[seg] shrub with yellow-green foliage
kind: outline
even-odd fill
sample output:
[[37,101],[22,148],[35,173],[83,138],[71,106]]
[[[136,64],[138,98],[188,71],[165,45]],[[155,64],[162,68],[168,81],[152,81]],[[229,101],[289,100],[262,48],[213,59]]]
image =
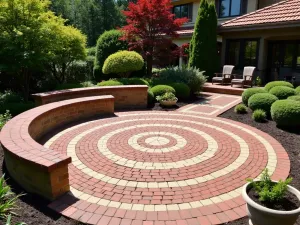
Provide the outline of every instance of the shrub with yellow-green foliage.
[[127,77],[129,76],[131,72],[140,70],[143,68],[144,62],[144,61],[141,55],[134,51],[120,51],[109,56],[105,61],[103,66],[102,71],[105,74],[118,74],[123,77]]

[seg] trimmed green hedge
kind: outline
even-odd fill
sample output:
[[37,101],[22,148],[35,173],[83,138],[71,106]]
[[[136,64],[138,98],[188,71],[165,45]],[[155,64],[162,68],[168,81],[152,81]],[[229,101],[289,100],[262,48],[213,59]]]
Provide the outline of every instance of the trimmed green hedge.
[[153,93],[155,97],[160,96],[166,93],[166,92],[170,92],[174,94],[176,93],[175,89],[173,87],[166,85],[157,85],[153,87],[152,86],[151,90]]
[[297,94],[300,95],[300,86],[299,86],[295,89]]
[[254,111],[258,109],[261,109],[268,113],[270,112],[271,107],[274,102],[278,100],[278,99],[276,96],[269,93],[259,93],[255,94],[249,98],[248,103],[249,108]]
[[188,99],[190,96],[191,91],[188,85],[187,85],[183,83],[173,83],[169,85],[174,88],[176,92],[176,96],[180,99]]
[[288,97],[288,100],[300,101],[300,95],[296,95]]
[[258,93],[267,93],[267,91],[263,88],[259,87],[257,88],[249,88],[244,91],[242,95],[242,100],[245,105],[248,106],[248,101],[251,96]]
[[116,80],[109,80],[107,81],[103,81],[97,84],[97,86],[120,86],[124,84]]
[[35,103],[30,101],[26,102],[17,102],[7,103],[3,105],[0,105],[0,114],[4,114],[8,109],[10,113],[12,116],[15,116],[26,111],[35,107]]
[[296,93],[295,89],[285,86],[275,86],[277,87],[273,87],[269,92],[271,94],[275,95],[278,99],[283,100],[281,99],[286,99],[290,96],[292,96],[296,94]]
[[55,89],[58,90],[72,89],[75,88],[82,88],[83,86],[83,85],[79,83],[80,84],[76,83],[78,84],[72,83],[63,83],[65,84],[61,84],[57,85]]
[[271,108],[271,114],[272,118],[276,123],[277,125],[281,126],[292,127],[296,127],[300,126],[300,102],[291,100],[279,100],[274,103]]
[[141,55],[136,52],[132,51],[120,51],[109,56],[105,61],[103,66],[102,71],[105,74],[118,74],[125,77],[130,75],[128,74],[132,72],[140,70],[142,69],[144,65],[144,61]]
[[125,78],[115,79],[125,85],[145,85],[150,86],[148,81],[142,78],[137,78],[133,77],[135,78]]
[[284,81],[273,81],[271,82],[270,82],[265,85],[265,89],[269,92],[273,87],[280,86],[284,86],[292,88],[294,88],[294,87],[291,83]]

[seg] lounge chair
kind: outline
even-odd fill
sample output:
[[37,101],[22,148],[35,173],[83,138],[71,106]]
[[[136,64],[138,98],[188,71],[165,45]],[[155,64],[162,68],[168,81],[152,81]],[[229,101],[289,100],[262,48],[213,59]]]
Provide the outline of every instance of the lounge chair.
[[232,73],[234,66],[230,65],[224,65],[223,70],[223,72],[221,73],[215,73],[216,77],[213,77],[212,80],[212,85],[215,81],[215,83],[220,83],[224,84],[226,83],[230,83],[232,78]]
[[[231,86],[236,85],[240,85],[244,88],[245,85],[253,87],[253,75],[256,68],[257,67],[244,67],[243,75],[233,75],[234,77],[235,78],[231,80]],[[239,77],[241,78],[238,78]]]

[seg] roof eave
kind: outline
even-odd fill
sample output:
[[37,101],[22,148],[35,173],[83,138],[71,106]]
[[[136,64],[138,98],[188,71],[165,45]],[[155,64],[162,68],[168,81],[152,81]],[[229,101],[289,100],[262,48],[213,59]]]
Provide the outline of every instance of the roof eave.
[[219,34],[229,32],[245,31],[249,31],[265,29],[274,29],[287,28],[300,27],[300,20],[295,20],[297,21],[289,21],[281,23],[269,23],[259,24],[255,24],[239,26],[221,27],[223,26],[221,24],[218,28],[218,32]]

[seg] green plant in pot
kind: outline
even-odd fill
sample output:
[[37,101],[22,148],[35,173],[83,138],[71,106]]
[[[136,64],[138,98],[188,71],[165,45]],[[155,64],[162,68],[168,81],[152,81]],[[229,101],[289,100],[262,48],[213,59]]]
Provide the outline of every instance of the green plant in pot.
[[289,178],[284,181],[283,180],[275,181],[271,180],[270,176],[267,169],[265,169],[262,174],[260,179],[256,180],[248,179],[248,183],[243,187],[242,195],[247,204],[247,210],[249,218],[249,225],[291,225],[295,224],[298,217],[300,213],[300,192],[296,189],[289,185],[292,180],[293,179]]
[[176,105],[176,104],[178,100],[178,98],[171,92],[167,92],[162,95],[156,97],[156,100],[161,103],[160,104],[164,106],[169,107]]

